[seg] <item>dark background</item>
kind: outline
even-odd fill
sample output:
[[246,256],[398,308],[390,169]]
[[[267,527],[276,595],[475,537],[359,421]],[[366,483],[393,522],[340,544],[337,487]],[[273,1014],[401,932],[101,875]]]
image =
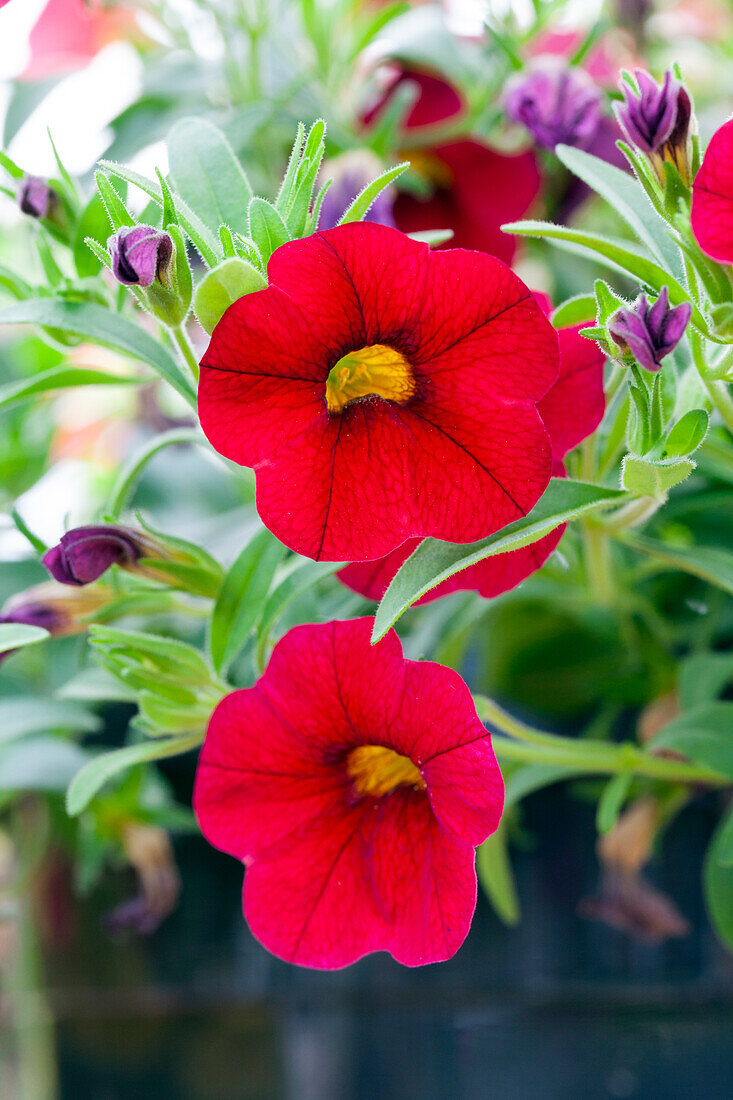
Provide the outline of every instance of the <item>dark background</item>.
[[183,837],[175,845],[184,885],[180,906],[153,937],[112,941],[103,928],[105,911],[133,890],[132,880],[120,875],[89,903],[72,905],[70,941],[50,958],[64,1100],[430,1100],[643,1098],[647,1100],[728,1100],[733,1094],[733,961],[714,938],[703,909],[699,880],[700,862],[719,809],[713,795],[698,799],[667,833],[649,879],[672,896],[692,925],[691,936],[654,947],[577,916],[577,903],[598,888],[593,807],[556,788],[531,797],[526,803],[523,850],[513,852],[524,918],[516,929],[504,928],[481,897],[471,933],[461,951],[448,963],[408,971],[384,955],[372,956],[341,972],[321,973],[291,967],[269,956],[251,937],[240,914],[241,868],[196,837]]

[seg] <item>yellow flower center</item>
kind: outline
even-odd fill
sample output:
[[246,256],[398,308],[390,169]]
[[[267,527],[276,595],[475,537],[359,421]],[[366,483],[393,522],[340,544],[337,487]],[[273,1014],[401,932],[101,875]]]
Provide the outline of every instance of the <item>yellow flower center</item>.
[[350,402],[369,396],[375,396],[404,405],[415,393],[416,384],[411,365],[401,353],[386,345],[374,344],[349,353],[341,358],[330,371],[326,385],[326,400],[329,413],[340,413]]
[[408,757],[402,755],[387,747],[368,745],[353,749],[347,756],[347,771],[353,782],[355,792],[360,796],[382,797],[400,786],[408,786],[418,789],[425,789],[425,783],[418,769]]

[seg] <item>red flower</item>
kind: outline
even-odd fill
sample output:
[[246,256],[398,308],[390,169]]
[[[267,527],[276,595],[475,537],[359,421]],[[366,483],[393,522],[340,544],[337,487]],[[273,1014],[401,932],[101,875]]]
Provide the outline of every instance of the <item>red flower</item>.
[[517,245],[516,238],[502,232],[499,226],[524,216],[538,194],[541,178],[534,153],[529,151],[516,155],[503,154],[479,141],[468,138],[434,146],[429,149],[411,150],[409,131],[443,122],[463,113],[464,105],[457,91],[444,80],[424,72],[401,69],[381,101],[364,116],[367,123],[376,118],[400,84],[409,81],[419,87],[419,96],[407,116],[404,155],[433,185],[432,195],[424,199],[402,192],[396,198],[394,212],[398,227],[408,233],[424,230],[449,228],[454,231],[451,246],[485,251],[511,264]]
[[405,660],[395,632],[370,647],[371,619],[294,627],[275,647],[268,668],[254,687],[230,693],[217,707],[209,724],[196,775],[193,808],[208,841],[246,863],[242,909],[253,933],[267,949],[287,961],[317,968],[340,968],[373,951],[386,950],[406,966],[441,961],[453,955],[467,934],[477,898],[473,848],[495,830],[502,810],[503,784],[487,732],[478,719],[470,692],[456,672],[433,663]]
[[733,263],[733,119],[718,129],[713,136],[706,150],[702,164],[694,179],[691,218],[692,229],[696,240],[703,252],[720,263]]
[[374,224],[350,224],[281,246],[269,260],[269,288],[240,298],[225,313],[202,360],[199,409],[202,426],[213,446],[226,457],[257,470],[257,507],[264,524],[294,551],[319,560],[374,560],[412,537],[428,535],[459,542],[477,540],[529,511],[546,487],[551,469],[550,440],[535,406],[558,376],[557,337],[524,284],[499,261],[484,254],[453,250],[435,252],[392,229]]
[[106,44],[121,38],[128,38],[136,28],[134,17],[129,10],[117,5],[102,7],[98,0],[88,4],[81,0],[48,0],[38,20],[30,32],[29,41],[31,56],[27,67],[22,76],[24,80],[37,80],[85,67]]
[[[580,326],[559,330],[560,374],[558,380],[537,406],[551,438],[553,453],[553,476],[566,476],[563,457],[598,427],[604,412],[603,366],[605,358],[598,345],[579,335]],[[425,603],[460,590],[475,590],[485,598],[492,598],[515,587],[542,566],[556,548],[566,529],[562,525],[535,543],[519,549],[494,556],[464,570],[438,585],[416,602]],[[419,544],[420,539],[412,539],[377,561],[351,563],[337,573],[338,578],[348,587],[368,599],[380,600],[397,571]]]

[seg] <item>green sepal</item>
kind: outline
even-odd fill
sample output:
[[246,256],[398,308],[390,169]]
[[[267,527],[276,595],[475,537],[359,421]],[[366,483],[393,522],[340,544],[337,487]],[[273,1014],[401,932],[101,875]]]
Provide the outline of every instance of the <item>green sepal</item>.
[[212,333],[220,319],[232,303],[250,293],[266,288],[267,282],[263,275],[245,259],[236,257],[227,259],[222,263],[208,272],[196,290],[194,301],[194,310],[201,325],[208,333]]
[[686,479],[695,468],[695,463],[688,459],[682,458],[654,461],[631,454],[625,456],[622,465],[622,487],[640,496],[647,496],[662,500],[666,499],[668,490]]

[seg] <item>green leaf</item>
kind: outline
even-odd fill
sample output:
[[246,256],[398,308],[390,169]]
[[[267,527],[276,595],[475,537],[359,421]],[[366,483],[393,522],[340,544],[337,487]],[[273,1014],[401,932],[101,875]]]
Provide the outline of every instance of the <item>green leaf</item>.
[[82,670],[64,683],[55,693],[55,697],[60,700],[76,700],[95,703],[112,701],[133,702],[137,701],[137,693],[123,684],[117,677],[112,675],[105,668],[93,666]]
[[625,531],[618,533],[617,537],[635,550],[652,558],[663,569],[679,570],[690,573],[728,592],[733,594],[733,553],[722,548],[697,546],[691,547],[679,547]]
[[733,866],[728,862],[730,850],[728,846],[730,831],[730,819],[723,822],[714,835],[705,857],[703,872],[703,882],[706,905],[711,922],[719,938],[733,952]]
[[88,754],[74,743],[51,737],[40,736],[11,742],[0,745],[0,791],[44,791],[51,792],[63,790],[89,759]]
[[60,364],[27,379],[23,379],[0,387],[0,410],[40,394],[83,385],[115,385],[144,384],[151,379],[139,375],[133,376],[121,376],[90,368],[79,368]]
[[361,221],[380,194],[404,172],[410,167],[409,162],[404,162],[386,171],[365,187],[352,202],[340,219],[338,225]]
[[529,763],[512,770],[506,777],[505,788],[505,807],[515,804],[533,792],[561,781],[587,774],[589,769],[579,765],[565,765],[538,763]]
[[[219,244],[216,233],[212,232],[180,196],[174,194],[176,209],[180,224],[208,266],[215,266],[220,258]],[[163,209],[164,199],[159,185],[143,176],[113,161],[101,160],[99,164],[116,177],[139,188],[153,199]]]
[[249,207],[249,234],[257,246],[265,263],[275,250],[292,239],[290,231],[275,207],[265,199],[256,197],[251,200]]
[[134,219],[127,209],[119,194],[106,175],[102,172],[96,172],[95,181],[110,222],[112,228],[115,232],[123,227],[130,227],[136,224]]
[[235,657],[253,629],[262,610],[276,569],[284,554],[284,547],[264,528],[252,538],[231,567],[223,583],[212,614],[210,638],[210,650],[213,664],[217,672],[222,672]]
[[293,187],[295,182],[305,140],[305,128],[303,122],[298,122],[296,137],[291,152],[286,170],[274,205],[280,214],[284,214],[291,204]]
[[624,458],[622,466],[622,484],[624,488],[640,496],[648,496],[665,500],[668,490],[686,479],[695,468],[695,463],[688,459],[675,459],[654,461],[629,454]]
[[164,346],[140,327],[119,314],[92,303],[43,298],[16,303],[0,310],[0,324],[31,324],[58,329],[78,335],[100,344],[112,347],[147,363],[195,409],[197,397],[190,380],[183,375],[176,362]]
[[716,849],[715,858],[720,865],[727,868],[733,867],[733,806],[724,819],[719,831]]
[[318,562],[295,559],[295,564],[271,591],[263,608],[258,627],[258,659],[261,667],[264,663],[264,657],[270,632],[274,624],[290,603],[300,595],[341,569],[345,563]]
[[200,323],[208,333],[212,333],[216,325],[228,307],[235,301],[247,294],[267,287],[267,281],[259,271],[244,259],[238,258],[231,258],[209,271],[196,290],[194,302],[194,310]]
[[695,763],[708,767],[722,775],[733,779],[733,702],[712,702],[690,709],[668,724],[651,742],[653,748],[666,748],[680,753]]
[[510,862],[504,826],[500,825],[496,832],[480,845],[477,851],[476,866],[478,880],[500,919],[507,925],[512,926],[517,924],[520,918],[520,906]]
[[139,660],[147,668],[154,667],[178,677],[183,685],[211,685],[210,669],[201,653],[192,646],[175,638],[142,632],[121,630],[93,624],[89,631],[92,642],[97,650],[105,650],[113,656],[118,653],[123,657],[134,661]]
[[201,218],[210,230],[216,232],[220,224],[225,224],[236,232],[247,233],[247,210],[252,197],[252,190],[245,174],[225,136],[212,123],[200,118],[184,118],[175,124],[167,139],[170,173],[175,189],[183,199]]
[[662,267],[631,247],[599,235],[547,222],[528,220],[501,225],[503,231],[522,236],[537,237],[551,240],[586,255],[589,253],[610,268],[639,280],[646,287],[659,293],[664,285],[669,288],[669,299],[672,306],[688,302],[692,305],[691,323],[705,335],[710,335],[704,318],[684,287]]
[[[107,262],[109,263],[109,254],[106,249],[106,242],[110,235],[110,224],[105,205],[99,192],[94,192],[89,200],[76,227],[73,245],[73,254],[76,271],[80,278],[92,277],[98,274],[103,263],[87,244],[87,238],[93,240],[98,248],[103,250]],[[125,189],[123,185],[117,181],[117,189]],[[111,187],[116,186],[110,183]]]
[[67,812],[74,817],[84,810],[90,801],[108,781],[120,772],[135,765],[184,753],[198,746],[202,739],[200,734],[192,735],[135,744],[98,756],[91,760],[74,777],[67,791],[66,802]]
[[29,625],[13,623],[1,623],[0,628],[0,653],[6,653],[42,641],[50,636],[49,632],[39,627]]
[[413,603],[428,591],[456,573],[493,555],[517,549],[537,541],[555,528],[580,516],[622,502],[629,497],[625,492],[563,478],[552,478],[546,491],[532,510],[525,516],[501,529],[485,539],[468,545],[459,545],[428,538],[420,544],[394,577],[377,610],[372,641],[377,642]]
[[564,165],[605,199],[627,223],[636,235],[649,249],[658,262],[678,279],[683,278],[683,267],[679,251],[670,236],[668,228],[648,199],[641,185],[628,173],[591,154],[569,146],[560,144],[555,149],[555,153]]
[[678,692],[682,709],[688,710],[698,705],[716,700],[728,684],[733,683],[733,653],[706,652],[693,654],[683,660],[679,667],[678,682]]
[[20,180],[23,178],[24,174],[23,170],[5,153],[0,150],[0,164],[13,179]]
[[612,777],[605,786],[598,804],[596,819],[596,825],[599,833],[606,834],[611,831],[618,819],[620,812],[629,792],[633,779],[633,771],[621,771]]
[[664,447],[667,455],[679,457],[693,453],[703,442],[707,433],[709,421],[708,413],[703,409],[691,409],[675,424],[668,434]]
[[407,234],[411,239],[421,243],[425,243],[431,248],[437,247],[453,238],[455,232],[451,229],[436,229],[430,230],[417,231]]
[[110,521],[116,521],[119,517],[133,491],[136,483],[149,461],[160,451],[169,446],[196,444],[208,447],[208,442],[198,429],[184,428],[165,431],[148,441],[126,461],[119,471],[115,482],[111,490],[106,514]]
[[[71,734],[84,734],[98,732],[103,724],[98,717],[76,703],[60,701],[56,699],[31,696],[11,696],[0,701],[0,743],[23,738],[33,735],[58,733]],[[25,626],[25,630],[38,629]],[[14,624],[10,624],[16,629],[21,629]]]
[[595,318],[596,312],[596,303],[594,295],[578,295],[565,301],[552,313],[551,320],[553,325],[556,329],[585,323]]

